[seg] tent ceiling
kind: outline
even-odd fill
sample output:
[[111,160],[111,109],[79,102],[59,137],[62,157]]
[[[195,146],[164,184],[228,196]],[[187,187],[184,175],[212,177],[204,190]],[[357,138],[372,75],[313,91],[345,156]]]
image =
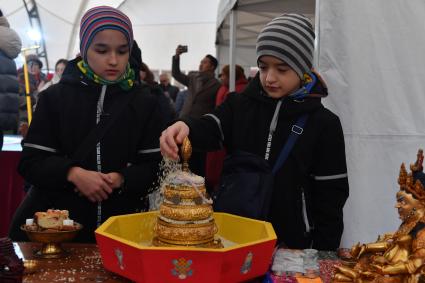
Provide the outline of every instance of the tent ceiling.
[[[171,0],[69,0],[65,1],[51,0],[36,0],[43,31],[49,63],[51,69],[59,58],[72,58],[78,53],[78,41],[79,23],[82,15],[86,10],[99,5],[106,5],[118,8],[128,14],[133,23],[135,37],[141,45],[144,58],[153,69],[171,69],[171,56],[175,51],[176,44],[188,44],[191,57],[186,55],[182,63],[182,70],[196,69],[201,58],[208,53],[214,54],[215,31],[218,0],[181,0],[177,1]],[[30,28],[30,22],[22,0],[0,0],[0,7],[10,23],[11,27],[18,32],[23,42],[24,47],[33,46],[34,42],[28,38],[27,33]],[[18,59],[17,65],[21,64]]]
[[284,13],[300,13],[305,15],[311,19],[314,24],[315,4],[315,0],[225,0],[221,0],[219,6],[217,20],[217,26],[216,43],[219,60],[223,65],[229,63],[229,57],[230,13],[233,7],[236,12],[237,23],[236,28],[236,63],[246,67],[256,65],[255,58],[255,49],[256,39],[263,26],[273,18]]
[[[105,1],[93,0],[84,1],[80,0],[69,0],[65,1],[49,0],[37,0],[36,2],[40,18],[50,67],[53,68],[57,60],[61,58],[70,58],[75,55],[75,51],[72,45],[77,43],[75,39],[78,35],[79,21],[83,12],[90,8],[101,4],[116,7],[124,0],[109,0]],[[0,0],[0,7],[7,18],[12,28],[17,31],[21,38],[24,48],[35,44],[26,34],[30,28],[30,22],[22,0]]]

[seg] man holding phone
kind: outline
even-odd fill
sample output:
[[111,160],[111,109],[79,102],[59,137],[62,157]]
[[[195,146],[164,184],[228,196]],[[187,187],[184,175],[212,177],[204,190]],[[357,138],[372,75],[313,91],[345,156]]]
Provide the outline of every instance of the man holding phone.
[[[220,86],[220,82],[215,77],[214,72],[218,64],[217,59],[208,53],[201,61],[199,67],[199,71],[192,71],[187,75],[181,72],[180,67],[180,55],[188,51],[187,46],[182,45],[178,45],[175,54],[172,58],[172,76],[178,81],[188,87],[188,91],[189,93],[185,101],[182,109],[180,113],[180,118],[186,117],[198,118],[205,114],[212,112],[215,107],[215,100],[217,92]],[[205,175],[205,153],[201,153],[198,155],[194,150],[194,154],[191,159],[192,162],[191,167],[194,172],[199,175]]]
[[216,58],[209,54],[202,59],[199,66],[199,71],[195,71],[191,72],[187,75],[181,72],[180,67],[180,55],[187,52],[188,47],[184,45],[178,45],[176,49],[176,53],[173,57],[172,62],[172,76],[178,81],[188,87],[189,94],[183,106],[180,117],[199,117],[212,111],[215,106],[215,97],[220,85],[219,81],[214,77],[214,72],[218,64],[218,62]]

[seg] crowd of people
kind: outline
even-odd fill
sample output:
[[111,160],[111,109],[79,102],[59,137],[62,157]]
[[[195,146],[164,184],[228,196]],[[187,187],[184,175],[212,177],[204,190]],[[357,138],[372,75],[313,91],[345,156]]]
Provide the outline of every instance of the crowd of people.
[[[85,227],[76,241],[93,242],[95,229],[110,216],[147,210],[148,191],[157,180],[160,160],[164,157],[179,159],[178,146],[187,135],[194,144],[190,167],[193,172],[206,178],[207,189],[212,194],[220,189],[220,180],[225,156],[234,156],[241,152],[249,153],[271,168],[280,162],[274,177],[269,212],[265,219],[272,223],[281,244],[291,248],[305,248],[312,247],[323,250],[334,250],[338,248],[343,230],[343,207],[348,196],[348,185],[343,133],[338,117],[322,105],[321,99],[327,96],[326,84],[312,69],[314,42],[314,30],[308,18],[297,14],[285,14],[272,20],[258,35],[256,51],[259,72],[248,81],[241,66],[235,65],[236,90],[232,93],[229,89],[230,67],[226,64],[217,72],[219,61],[210,53],[201,59],[198,71],[183,73],[179,65],[188,49],[179,45],[171,59],[171,76],[186,88],[180,89],[171,84],[169,74],[161,73],[157,82],[154,75],[142,58],[141,48],[134,39],[131,20],[121,11],[107,6],[98,6],[87,11],[80,21],[80,54],[69,61],[62,59],[57,61],[53,78],[49,82],[41,71],[43,64],[34,54],[27,57],[31,103],[34,112],[33,119],[28,127],[25,85],[23,69],[16,70],[13,59],[18,55],[21,48],[19,38],[8,26],[5,17],[0,17],[0,34],[0,80],[9,80],[11,85],[5,89],[0,82],[0,130],[23,134],[23,149],[18,171],[30,185],[25,199],[15,214],[9,236],[16,241],[25,241],[26,237],[18,227],[36,212],[52,208],[67,209],[75,220]],[[288,151],[286,160],[281,162],[280,154],[295,134],[297,139]],[[2,36],[9,31],[9,37]]]

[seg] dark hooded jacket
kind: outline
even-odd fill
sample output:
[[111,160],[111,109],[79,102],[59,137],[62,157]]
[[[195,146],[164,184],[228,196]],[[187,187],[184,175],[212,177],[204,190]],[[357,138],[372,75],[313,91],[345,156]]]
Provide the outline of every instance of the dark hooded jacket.
[[[60,82],[42,92],[27,136],[23,143],[22,157],[18,169],[21,175],[34,186],[29,195],[42,195],[48,208],[65,209],[69,210],[70,217],[84,226],[84,230],[79,233],[78,241],[93,242],[97,216],[97,203],[92,203],[85,197],[79,196],[74,190],[73,184],[67,182],[67,173],[72,166],[79,166],[88,170],[98,171],[97,157],[101,159],[101,173],[120,172],[126,181],[120,189],[115,189],[108,199],[102,202],[102,222],[112,215],[131,213],[145,209],[143,199],[155,180],[161,158],[159,150],[159,136],[166,122],[162,120],[157,99],[150,94],[150,90],[148,86],[135,85],[128,91],[124,91],[117,85],[107,86],[103,104],[103,110],[100,119],[109,119],[116,109],[115,106],[128,96],[132,96],[127,105],[114,121],[100,142],[100,155],[97,152],[95,143],[87,157],[82,160],[74,160],[73,155],[84,139],[96,125],[99,98],[103,87],[84,77],[76,65],[76,60],[69,62]],[[20,240],[14,230],[28,218],[32,218],[35,206],[27,205],[29,209],[20,209],[14,219],[11,233],[13,240]]]
[[0,149],[1,151],[3,140],[2,136],[4,130],[11,130],[16,133],[18,122],[19,86],[17,76],[16,64],[13,59],[19,55],[22,45],[18,34],[14,30],[10,28],[8,21],[7,21],[0,9]]
[[[279,240],[290,248],[306,248],[311,247],[322,250],[334,250],[338,248],[343,230],[343,207],[348,196],[348,185],[343,131],[338,117],[322,105],[320,98],[327,95],[327,89],[318,79],[309,96],[302,100],[294,100],[289,97],[283,98],[278,117],[278,122],[271,142],[270,155],[268,161],[272,168],[291,131],[292,127],[300,116],[307,113],[308,117],[303,133],[298,139],[287,160],[276,174],[271,206],[268,220],[272,223]],[[190,138],[194,148],[201,150],[210,150],[218,148],[222,142],[230,154],[236,150],[252,153],[264,158],[268,141],[270,125],[279,100],[267,96],[263,90],[257,75],[241,94],[231,93],[226,101],[211,114],[206,115],[199,119],[184,119],[190,128]]]

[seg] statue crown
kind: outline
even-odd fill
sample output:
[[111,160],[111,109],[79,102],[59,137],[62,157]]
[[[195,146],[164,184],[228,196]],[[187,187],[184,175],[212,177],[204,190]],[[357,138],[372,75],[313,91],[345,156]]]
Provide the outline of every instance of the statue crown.
[[423,172],[423,163],[424,157],[422,149],[419,149],[417,155],[417,159],[415,163],[410,165],[411,173],[407,173],[407,171],[404,163],[402,163],[399,174],[398,183],[400,186],[400,190],[404,190],[405,192],[410,193],[417,199],[421,201],[425,201],[425,189],[422,183],[418,180],[414,181],[413,174],[417,172]]

